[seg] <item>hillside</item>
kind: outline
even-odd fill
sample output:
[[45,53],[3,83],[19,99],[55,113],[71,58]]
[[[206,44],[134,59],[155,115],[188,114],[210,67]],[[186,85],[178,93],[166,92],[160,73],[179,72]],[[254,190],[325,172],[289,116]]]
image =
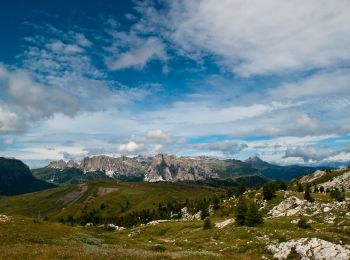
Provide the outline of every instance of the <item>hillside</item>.
[[208,198],[225,193],[223,189],[194,184],[182,183],[118,183],[113,180],[95,180],[85,184],[75,185],[69,185],[44,191],[38,193],[28,194],[0,199],[0,205],[1,213],[13,215],[24,215],[30,217],[35,217],[40,215],[54,221],[58,221],[70,217],[79,218],[83,215],[98,211],[98,215],[102,218],[109,218],[117,215],[121,217],[135,211],[149,210],[158,209],[159,203],[166,205],[169,203],[185,203],[186,199],[191,200]]
[[[225,192],[224,190],[191,183],[170,183],[166,182],[152,183],[117,183],[111,180],[95,180],[85,184],[64,186],[40,192],[4,198],[0,198],[0,257],[7,259],[17,258],[72,259],[238,259],[323,259],[350,259],[349,215],[349,199],[339,202],[335,201],[326,193],[312,193],[314,201],[310,202],[303,199],[303,192],[296,192],[292,186],[287,190],[277,190],[272,200],[262,200],[263,189],[246,191],[240,198],[247,201],[255,200],[263,217],[263,223],[255,226],[239,225],[236,221],[236,213],[240,199]],[[191,211],[194,202],[203,202],[206,197],[211,225],[206,229],[198,209]],[[182,209],[180,217],[173,214],[169,218],[143,219],[149,212],[164,212],[170,208],[174,211],[178,203]],[[138,212],[142,221],[132,225],[119,225],[120,219],[109,215],[118,216],[127,219],[131,212]],[[91,219],[87,222],[79,222],[79,216],[85,212]],[[302,218],[306,221],[304,225],[298,224]],[[328,181],[324,179],[318,183],[323,184]],[[100,217],[93,218],[97,211]],[[187,203],[186,210],[182,208]]]
[[33,177],[29,167],[19,160],[0,157],[0,195],[13,195],[25,193],[38,191],[46,189],[53,188],[54,185],[35,178]]
[[312,173],[318,168],[295,165],[292,165],[282,166],[271,164],[262,160],[258,157],[251,157],[253,158],[249,158],[245,161],[250,167],[258,169],[261,173],[263,175],[271,179],[278,180],[288,181],[294,178],[308,174]]

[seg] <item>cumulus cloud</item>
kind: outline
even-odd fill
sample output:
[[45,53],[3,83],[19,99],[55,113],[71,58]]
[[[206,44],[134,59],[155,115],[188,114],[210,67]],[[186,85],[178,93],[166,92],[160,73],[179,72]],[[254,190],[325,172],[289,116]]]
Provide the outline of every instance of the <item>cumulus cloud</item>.
[[11,133],[19,132],[25,130],[28,126],[26,121],[19,115],[13,111],[12,111],[2,104],[0,102],[0,134],[4,134]]
[[146,135],[147,140],[148,139],[155,140],[167,140],[169,137],[169,135],[161,130],[159,129],[155,129],[157,130],[149,130]]
[[216,0],[188,0],[172,1],[168,0],[166,10],[151,9],[148,5],[140,5],[139,10],[146,15],[139,26],[142,30],[157,31],[164,27],[162,35],[174,44],[180,47],[183,53],[196,58],[209,54],[214,55],[220,64],[239,75],[244,76],[318,68],[326,68],[337,65],[350,60],[350,39],[349,28],[350,20],[350,6],[347,0],[332,1],[322,0],[313,0],[309,1],[295,0],[286,2],[277,0],[260,1],[228,0],[222,0],[219,5]]
[[316,161],[320,161],[332,156],[334,156],[342,152],[337,151],[333,151],[329,149],[322,148],[318,148],[311,146],[299,146],[301,147],[289,148],[286,150],[284,158],[293,157],[297,157],[302,158],[305,162]]
[[10,102],[21,110],[21,114],[28,114],[30,118],[36,119],[45,118],[50,116],[56,112],[58,112],[69,115],[73,115],[78,109],[78,101],[73,98],[64,92],[56,89],[49,89],[33,81],[33,79],[24,71],[18,70],[14,71],[10,71],[0,64],[0,83],[4,89],[7,97],[6,102]]
[[125,144],[120,145],[118,149],[120,153],[125,154],[133,154],[142,151],[144,149],[144,145],[142,144],[138,144],[135,142],[131,141]]

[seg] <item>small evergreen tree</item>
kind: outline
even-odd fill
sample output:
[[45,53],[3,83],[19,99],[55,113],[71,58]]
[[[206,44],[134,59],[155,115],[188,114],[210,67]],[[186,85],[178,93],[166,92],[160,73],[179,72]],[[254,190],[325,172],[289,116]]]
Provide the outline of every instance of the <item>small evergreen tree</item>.
[[216,196],[214,196],[212,202],[213,200],[213,209],[216,210],[220,208],[220,201],[218,197]]
[[298,183],[297,186],[297,192],[303,192],[304,190],[304,188],[302,184]]
[[212,225],[209,217],[206,217],[203,224],[203,230],[207,230],[212,228]]
[[235,191],[235,196],[238,197],[242,195],[243,195],[246,190],[246,188],[242,183]]
[[321,186],[319,190],[320,193],[324,193],[324,191],[325,191],[323,186]]
[[247,212],[247,205],[245,199],[241,197],[238,202],[236,209],[235,216],[235,220],[237,224],[241,226],[245,224],[245,219]]
[[341,193],[337,187],[336,189],[331,191],[330,194],[331,198],[339,202],[344,201],[345,199],[345,193],[342,192]]
[[203,220],[208,217],[210,216],[208,208],[208,205],[205,203],[202,208],[201,211],[201,219]]
[[232,188],[229,188],[229,190],[228,188],[226,192],[227,198],[231,198],[232,197],[234,193]]
[[276,196],[275,193],[275,191],[274,186],[269,183],[270,184],[266,184],[263,188],[263,194],[264,200],[270,200]]
[[259,211],[259,208],[257,204],[253,201],[252,200],[249,204],[247,211],[247,214],[245,220],[245,224],[248,226],[255,226],[259,225],[263,223],[263,219],[262,215]]
[[297,225],[299,228],[308,229],[306,228],[311,228],[311,227],[308,223],[307,225],[306,219],[302,217],[298,222]]
[[311,195],[310,187],[308,184],[305,189],[304,198],[306,200],[310,202],[313,202],[314,200]]

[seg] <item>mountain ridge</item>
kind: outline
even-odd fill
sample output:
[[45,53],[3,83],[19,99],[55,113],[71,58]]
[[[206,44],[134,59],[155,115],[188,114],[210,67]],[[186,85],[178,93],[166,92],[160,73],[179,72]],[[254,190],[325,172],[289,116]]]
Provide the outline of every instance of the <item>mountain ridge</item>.
[[34,177],[28,166],[21,161],[16,159],[10,158],[0,157],[0,194],[5,195],[16,195],[26,193],[39,191],[55,187],[55,185],[43,181]]
[[[270,179],[281,180],[287,181],[300,176],[314,172],[318,168],[294,165],[286,166],[275,165],[264,161],[258,157],[251,157],[244,161],[233,159],[219,159],[206,156],[184,157],[185,156],[178,157],[174,155],[164,154],[158,154],[154,156],[143,156],[129,157],[125,156],[117,157],[113,157],[105,155],[97,155],[86,157],[79,161],[70,160],[66,161],[62,160],[50,162],[47,166],[42,168],[33,170],[34,175],[39,178],[47,181],[51,181],[56,178],[57,183],[61,182],[59,179],[64,175],[65,182],[74,183],[84,182],[84,179],[109,178],[126,181],[138,181],[155,182],[164,181],[168,182],[183,181],[202,181],[210,179],[230,179],[239,177],[255,176],[266,177]],[[73,180],[73,182],[69,182],[70,176]]]

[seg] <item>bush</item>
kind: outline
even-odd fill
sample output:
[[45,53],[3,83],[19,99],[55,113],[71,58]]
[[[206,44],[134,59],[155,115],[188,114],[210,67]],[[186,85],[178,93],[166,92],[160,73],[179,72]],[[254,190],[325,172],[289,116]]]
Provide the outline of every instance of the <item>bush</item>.
[[319,190],[320,193],[324,193],[325,190],[323,186],[321,186]]
[[263,219],[262,215],[259,211],[259,208],[257,204],[253,201],[252,200],[249,204],[245,220],[245,225],[250,226],[256,226],[262,224],[263,224]]
[[303,184],[302,186],[299,182],[297,185],[297,192],[303,192],[304,190]]
[[275,194],[275,190],[274,186],[270,183],[266,185],[263,188],[263,194],[264,200],[270,200],[276,196]]
[[331,198],[339,202],[344,201],[345,199],[345,194],[344,192],[340,192],[336,187],[336,189],[331,191],[330,194]]
[[311,195],[310,186],[306,186],[304,195],[304,199],[310,202],[313,202],[314,200]]
[[203,230],[207,230],[212,228],[212,224],[211,223],[210,218],[206,217],[208,218],[205,218],[203,225]]
[[236,209],[235,216],[235,220],[237,224],[241,226],[244,225],[245,221],[245,219],[247,212],[247,205],[245,199],[241,197],[238,202]]
[[300,228],[307,229],[311,228],[310,224],[307,224],[306,219],[304,218],[302,218],[298,221],[297,226]]

